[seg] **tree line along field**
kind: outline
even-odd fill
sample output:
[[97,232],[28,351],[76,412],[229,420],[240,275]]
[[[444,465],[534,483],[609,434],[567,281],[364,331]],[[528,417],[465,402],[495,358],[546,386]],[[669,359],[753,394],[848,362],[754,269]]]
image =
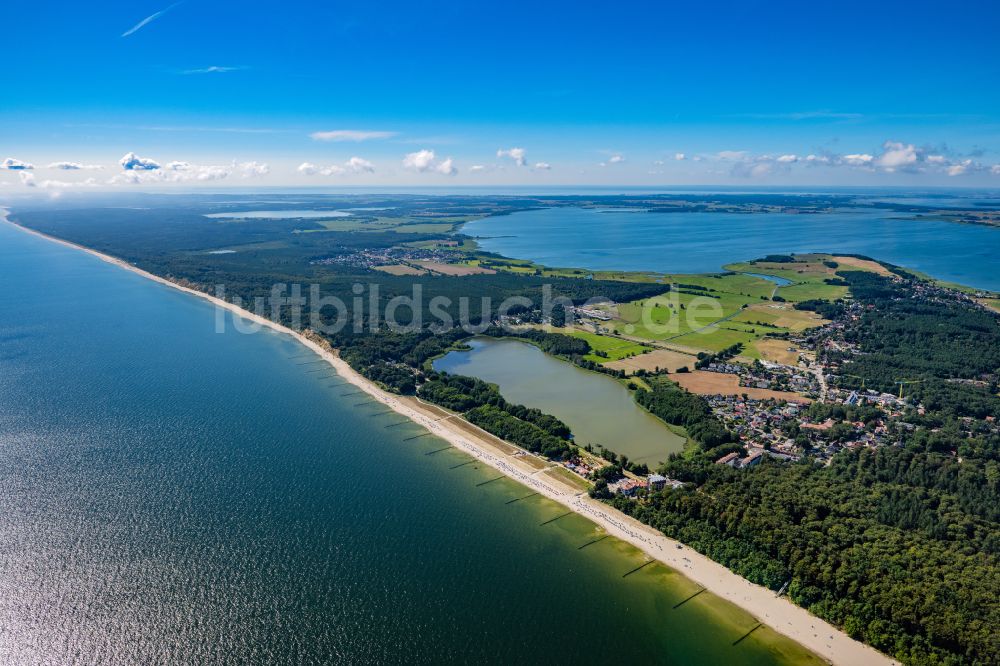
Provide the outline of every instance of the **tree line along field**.
[[618,338],[611,337],[589,332],[575,328],[560,328],[555,331],[577,338],[585,340],[590,346],[591,352],[585,355],[584,359],[597,363],[605,363],[611,361],[618,361],[651,351],[653,347]]

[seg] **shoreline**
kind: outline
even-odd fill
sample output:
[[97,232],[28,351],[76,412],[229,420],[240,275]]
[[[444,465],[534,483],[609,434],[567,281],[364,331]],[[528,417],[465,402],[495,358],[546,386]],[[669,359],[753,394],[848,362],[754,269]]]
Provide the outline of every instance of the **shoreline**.
[[[326,341],[318,341],[307,332],[298,332],[210,295],[153,274],[109,255],[20,225],[8,219],[6,210],[0,210],[0,219],[23,232],[92,255],[103,261],[163,285],[203,299],[242,318],[291,337],[325,361],[343,378],[373,398],[474,458],[496,469],[508,477],[587,518],[611,535],[634,546],[651,558],[678,572],[716,596],[739,607],[776,632],[791,639],[832,664],[855,665],[893,664],[897,662],[858,641],[783,597],[776,597],[773,591],[750,582],[705,556],[577,490],[547,475],[548,466],[540,469],[527,463],[523,454],[508,454],[478,435],[478,429],[457,415],[435,418],[435,408],[422,408],[419,401],[388,393],[350,367]],[[457,420],[464,424],[464,428],[452,422]]]

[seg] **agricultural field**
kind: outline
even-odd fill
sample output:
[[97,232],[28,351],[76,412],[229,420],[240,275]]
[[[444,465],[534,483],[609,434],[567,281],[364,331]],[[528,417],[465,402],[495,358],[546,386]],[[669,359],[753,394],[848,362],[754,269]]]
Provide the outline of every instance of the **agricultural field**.
[[412,263],[414,263],[427,270],[444,275],[453,276],[462,276],[482,274],[495,274],[496,271],[488,268],[459,264],[450,264],[439,262],[423,260],[418,260]]
[[735,273],[718,273],[716,274],[681,274],[664,276],[663,282],[677,285],[683,289],[685,285],[701,286],[710,291],[716,291],[745,296],[751,299],[769,298],[776,284],[768,280],[754,276]]
[[[774,289],[774,284],[761,278],[737,274],[713,274],[709,275],[679,275],[665,276],[663,281],[676,285],[671,292],[656,297],[617,305],[615,319],[603,325],[617,334],[663,342],[668,341],[703,350],[716,351],[736,342],[745,342],[754,339],[754,334],[738,334],[746,328],[745,324],[736,326],[737,331],[721,330],[720,326],[729,329],[729,321],[741,317],[747,308],[769,303],[765,300]],[[771,331],[779,332],[784,329],[769,327]],[[775,313],[770,319],[777,319],[779,315]],[[770,323],[766,317],[759,321]],[[721,343],[731,338],[733,342]],[[762,330],[760,336],[769,331]]]
[[745,306],[754,301],[751,297],[724,292],[685,292],[672,291],[660,296],[618,305],[618,318],[608,324],[616,333],[654,340],[666,340],[681,336],[726,318],[737,316]]
[[890,277],[894,274],[884,266],[875,261],[853,257],[835,255],[830,257],[831,260],[845,267],[865,271],[874,272],[885,277]]
[[670,342],[690,348],[714,352],[718,352],[735,344],[742,344],[745,348],[742,355],[752,359],[757,357],[756,353],[751,344],[762,337],[768,332],[772,332],[776,329],[764,329],[751,327],[743,328],[738,328],[732,325],[711,326],[705,330],[691,333],[677,338]]
[[596,363],[605,363],[609,361],[617,361],[642,354],[651,350],[651,347],[629,341],[576,329],[563,328],[556,331],[558,332],[587,341],[593,351],[584,358]]
[[377,266],[373,269],[392,275],[400,276],[403,275],[421,275],[426,273],[427,271],[404,264],[396,264],[394,265]]
[[738,375],[704,371],[695,371],[690,373],[677,373],[670,376],[671,380],[677,383],[690,392],[702,395],[740,395],[745,394],[754,399],[768,399],[785,400],[791,402],[808,403],[813,401],[797,393],[740,386]]
[[739,314],[733,318],[732,322],[768,326],[798,332],[821,325],[827,322],[814,312],[809,311],[797,310],[789,303],[763,302],[750,305]]
[[744,355],[754,352],[762,360],[770,361],[787,365],[796,365],[799,357],[799,350],[797,346],[785,340],[770,338],[765,338],[755,341],[752,345],[753,350],[745,350]]
[[[843,295],[847,288],[824,283],[824,279],[835,278],[835,269],[823,263],[824,259],[810,257],[810,261],[781,264],[766,262],[738,264],[727,267],[741,272],[720,274],[664,276],[664,281],[676,286],[669,294],[618,305],[614,311],[615,319],[600,326],[619,335],[664,342],[690,349],[716,352],[738,343],[744,345],[746,358],[762,358],[762,350],[754,344],[769,334],[799,332],[825,323],[816,313],[796,310],[793,303],[769,300],[775,291],[783,295],[790,289],[794,300],[834,294]],[[742,273],[759,272],[787,277],[793,284],[776,288],[775,282]],[[853,267],[867,269],[869,263],[882,269],[880,265],[862,260],[853,260],[859,265]],[[774,357],[774,346],[762,348],[767,350]]]
[[778,262],[754,261],[731,264],[724,267],[728,270],[740,272],[753,272],[775,276],[789,280],[792,284],[779,287],[777,295],[789,302],[817,299],[833,300],[847,296],[848,287],[828,284],[825,280],[837,280],[836,271],[845,269],[870,270],[869,264],[883,268],[875,262],[848,258],[853,264],[842,264],[829,255],[805,254],[795,256],[795,262]]
[[[448,217],[436,218],[428,218],[424,216],[402,217],[382,216],[373,217],[362,216],[352,217],[334,217],[327,219],[313,219],[309,221],[317,226],[297,230],[293,233],[312,234],[330,232],[379,232],[394,231],[398,233],[427,234],[446,234],[452,232],[457,224],[463,221]],[[458,245],[453,240],[452,245]]]
[[696,356],[668,349],[656,349],[635,356],[605,363],[605,367],[618,370],[623,370],[630,376],[639,370],[653,371],[664,370],[675,372],[684,366],[692,370],[697,360]]

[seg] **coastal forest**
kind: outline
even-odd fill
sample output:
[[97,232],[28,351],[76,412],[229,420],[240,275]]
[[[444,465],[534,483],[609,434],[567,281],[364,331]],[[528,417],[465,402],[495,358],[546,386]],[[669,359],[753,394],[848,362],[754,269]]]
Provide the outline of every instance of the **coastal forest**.
[[[1000,417],[995,378],[1000,367],[1000,324],[997,317],[917,279],[897,280],[871,273],[847,271],[842,274],[863,314],[847,326],[845,337],[858,345],[861,355],[830,352],[831,362],[843,361],[845,380],[892,391],[905,376],[923,410],[909,409],[898,425],[896,446],[842,451],[823,467],[806,457],[794,464],[767,458],[753,469],[735,469],[714,462],[733,447],[717,436],[695,437],[700,447],[687,456],[673,456],[660,471],[687,484],[685,490],[658,492],[639,502],[619,496],[610,501],[619,509],[706,554],[750,580],[777,591],[786,585],[789,598],[862,640],[908,664],[994,664],[1000,652],[1000,442],[995,430],[984,426]],[[638,399],[667,421],[714,432],[720,428],[700,400],[660,380],[651,393],[640,392]],[[863,409],[817,404],[809,410],[822,419],[840,409],[844,418],[865,419]],[[843,316],[843,304],[831,304]]]

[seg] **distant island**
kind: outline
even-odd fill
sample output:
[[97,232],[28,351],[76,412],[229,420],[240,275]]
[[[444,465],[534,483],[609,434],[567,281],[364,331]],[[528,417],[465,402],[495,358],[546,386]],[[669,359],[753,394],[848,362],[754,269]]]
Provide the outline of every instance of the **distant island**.
[[[785,252],[756,257],[735,256],[718,272],[694,274],[559,267],[484,251],[462,225],[520,211],[568,207],[625,209],[647,214],[690,212],[759,215],[827,214],[857,202],[845,195],[702,195],[578,197],[396,196],[319,197],[257,211],[218,197],[210,205],[169,196],[147,210],[73,206],[15,210],[9,218],[23,227],[100,252],[185,289],[256,311],[262,323],[287,328],[378,398],[529,486],[540,488],[662,560],[708,580],[712,564],[678,552],[681,543],[749,581],[747,608],[781,608],[785,597],[843,632],[820,641],[792,610],[788,626],[772,625],[828,659],[878,661],[879,654],[848,646],[850,636],[903,663],[989,663],[1000,650],[1000,425],[1000,294],[942,281],[865,254],[836,252]],[[464,348],[475,337],[515,339],[585,370],[614,379],[683,442],[682,449],[649,461],[634,461],[612,442],[582,442],[565,421],[532,405],[515,404],[488,380],[435,370],[435,360]],[[864,201],[867,208],[906,216],[917,226],[925,219],[996,226],[999,212]],[[630,531],[631,518],[662,533]]]

